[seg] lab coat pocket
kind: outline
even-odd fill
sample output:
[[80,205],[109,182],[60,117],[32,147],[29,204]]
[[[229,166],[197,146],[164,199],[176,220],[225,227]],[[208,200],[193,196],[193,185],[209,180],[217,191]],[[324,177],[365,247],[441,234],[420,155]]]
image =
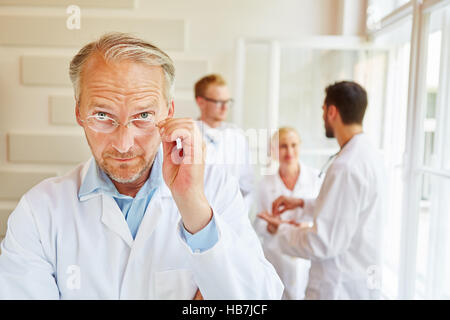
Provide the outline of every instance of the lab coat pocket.
[[193,274],[190,270],[184,269],[179,269],[175,270],[170,270],[158,272],[155,272],[155,282],[154,280],[155,288],[155,299],[166,300],[191,300],[193,299],[198,288],[194,281]]

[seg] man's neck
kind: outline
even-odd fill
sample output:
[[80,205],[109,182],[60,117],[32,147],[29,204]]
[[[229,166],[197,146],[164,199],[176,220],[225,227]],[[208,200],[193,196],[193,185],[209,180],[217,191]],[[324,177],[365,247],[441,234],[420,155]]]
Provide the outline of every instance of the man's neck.
[[360,125],[354,124],[356,125],[348,125],[344,126],[339,130],[337,130],[336,134],[336,138],[341,148],[342,149],[354,136],[363,132],[363,129],[361,125]]
[[207,124],[208,126],[212,128],[216,128],[220,126],[223,122],[224,121],[219,121],[211,119],[209,119],[205,117],[200,117],[200,120]]
[[129,196],[133,198],[134,198],[145,183],[147,180],[150,174],[151,170],[151,167],[150,169],[135,181],[130,183],[120,183],[112,179],[111,180],[120,194]]

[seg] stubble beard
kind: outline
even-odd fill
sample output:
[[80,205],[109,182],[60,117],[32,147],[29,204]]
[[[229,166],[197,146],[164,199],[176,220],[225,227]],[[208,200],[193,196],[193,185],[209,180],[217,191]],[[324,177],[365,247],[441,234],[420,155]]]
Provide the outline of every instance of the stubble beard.
[[[149,169],[152,163],[149,160],[147,164],[143,160],[139,162],[134,168],[127,164],[121,164],[117,167],[102,159],[101,163],[99,163],[99,167],[107,174],[110,179],[116,182],[121,183],[132,183],[141,178],[144,173]],[[124,175],[119,173],[121,170],[125,170],[127,169],[131,170],[131,174]]]
[[325,134],[327,138],[333,138],[335,137],[333,129],[332,129],[326,121],[326,119],[324,123],[325,129]]

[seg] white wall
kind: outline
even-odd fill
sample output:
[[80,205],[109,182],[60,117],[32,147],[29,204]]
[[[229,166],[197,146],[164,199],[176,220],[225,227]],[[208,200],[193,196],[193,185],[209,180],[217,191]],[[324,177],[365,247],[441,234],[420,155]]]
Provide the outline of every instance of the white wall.
[[339,34],[346,35],[353,35],[364,36],[366,33],[366,16],[364,13],[366,12],[368,4],[368,0],[340,0],[339,24],[340,28],[338,31]]
[[[84,140],[82,130],[74,124],[72,91],[68,80],[67,69],[70,58],[88,41],[107,31],[119,31],[132,32],[163,47],[174,59],[178,70],[176,96],[177,114],[197,116],[197,111],[193,101],[192,87],[196,79],[207,72],[218,72],[226,77],[233,89],[235,40],[239,37],[266,37],[295,39],[307,35],[325,35],[336,34],[342,30],[342,17],[338,13],[343,0],[188,0],[139,0],[72,0],[0,0],[0,185],[0,238],[4,233],[5,219],[23,193],[42,178],[62,174],[79,162],[89,157],[89,149]],[[68,30],[66,26],[66,7],[70,4],[78,4],[81,8],[81,30]]]

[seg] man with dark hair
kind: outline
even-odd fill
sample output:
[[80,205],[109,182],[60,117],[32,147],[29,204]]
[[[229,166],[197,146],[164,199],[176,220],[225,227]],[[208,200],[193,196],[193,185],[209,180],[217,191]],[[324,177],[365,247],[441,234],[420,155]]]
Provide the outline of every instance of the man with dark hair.
[[[335,137],[341,148],[327,171],[319,196],[315,199],[298,199],[281,196],[272,203],[272,214],[262,214],[258,216],[269,222],[277,231],[279,246],[284,253],[312,260],[306,294],[306,299],[375,299],[379,297],[381,269],[381,228],[385,185],[383,161],[363,131],[362,124],[367,104],[367,94],[361,86],[353,82],[338,82],[326,88],[326,96],[323,107],[323,117],[327,137]],[[308,216],[313,218],[313,227],[297,226],[281,221],[280,214],[288,210],[298,210],[299,216]]]
[[[362,126],[363,120],[367,106],[367,95],[365,90],[359,85],[353,82],[343,81],[344,82],[339,82],[329,86],[325,90],[326,94],[325,103],[326,107],[333,105],[339,110],[339,114],[343,124],[348,125],[356,124]],[[333,138],[334,136],[332,130],[327,121],[326,117],[324,117],[326,133],[327,138]]]

